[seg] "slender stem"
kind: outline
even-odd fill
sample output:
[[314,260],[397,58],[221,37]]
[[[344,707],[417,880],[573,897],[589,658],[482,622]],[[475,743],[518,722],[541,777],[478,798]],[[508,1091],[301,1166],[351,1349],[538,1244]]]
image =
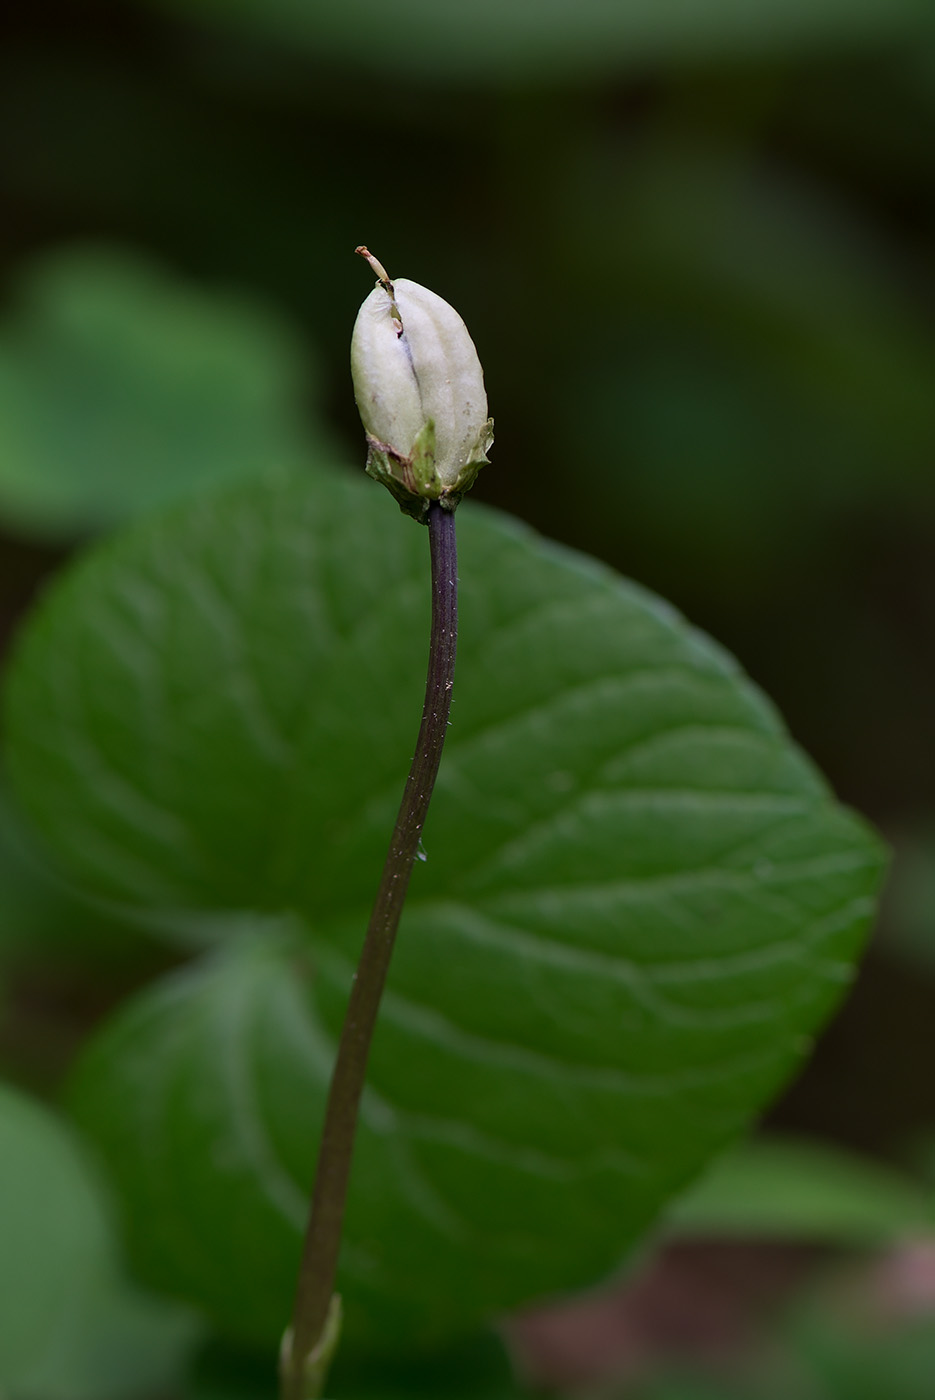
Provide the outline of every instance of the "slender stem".
[[457,637],[457,557],[454,513],[433,503],[428,515],[432,582],[431,634],[424,706],[417,744],[351,991],[332,1076],[324,1122],[309,1221],[300,1269],[288,1353],[283,1362],[283,1400],[306,1400],[302,1387],[306,1362],[324,1334],[333,1295],[359,1106],[364,1085],[369,1051],[398,926],[440,762],[449,719]]

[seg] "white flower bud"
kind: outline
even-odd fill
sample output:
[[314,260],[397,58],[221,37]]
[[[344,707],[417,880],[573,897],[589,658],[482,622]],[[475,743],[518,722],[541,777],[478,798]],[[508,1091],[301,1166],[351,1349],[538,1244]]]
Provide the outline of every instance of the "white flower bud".
[[438,295],[405,278],[391,284],[379,264],[363,249],[358,249],[371,263],[380,279],[360,309],[352,336],[351,361],[356,400],[368,441],[367,472],[389,487],[405,512],[423,520],[433,499],[453,509],[487,460],[486,452],[492,441],[492,422],[488,419],[482,369],[467,329],[459,314]]

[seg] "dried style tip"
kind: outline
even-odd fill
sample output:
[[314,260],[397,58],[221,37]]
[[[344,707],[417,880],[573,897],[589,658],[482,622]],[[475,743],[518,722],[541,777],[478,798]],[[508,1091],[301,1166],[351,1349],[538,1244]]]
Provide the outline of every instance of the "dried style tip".
[[388,275],[382,265],[369,251],[364,245],[359,245],[354,251],[368,262],[378,279],[387,289],[392,296],[393,289]]

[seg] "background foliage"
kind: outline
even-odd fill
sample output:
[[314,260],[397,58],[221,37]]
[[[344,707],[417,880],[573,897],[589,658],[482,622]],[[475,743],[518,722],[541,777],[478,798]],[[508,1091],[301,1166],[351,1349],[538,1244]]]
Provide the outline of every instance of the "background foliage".
[[[739,656],[842,797],[880,824],[896,848],[889,900],[878,939],[848,1007],[774,1117],[775,1124],[886,1159],[912,1173],[882,1183],[838,1157],[743,1158],[680,1216],[680,1229],[866,1244],[926,1229],[935,1089],[917,1069],[930,1047],[935,937],[934,573],[933,204],[928,143],[935,107],[935,29],[925,0],[811,0],[811,4],[671,3],[438,5],[184,0],[66,4],[46,0],[0,18],[0,277],[0,506],[5,630],[76,543],[156,505],[266,472],[361,458],[345,358],[351,321],[370,281],[349,250],[364,239],[393,271],[434,287],[464,312],[480,350],[498,424],[496,455],[476,494],[655,588]],[[7,1079],[55,1098],[89,1028],[115,1003],[214,935],[201,918],[173,916],[171,934],[64,887],[12,806],[3,810],[0,1051]],[[824,1284],[789,1316],[787,1394],[847,1395],[876,1365],[908,1395],[929,1362],[930,1332],[901,1338],[897,1376],[890,1323],[859,1340],[846,1320],[862,1308]],[[108,1274],[100,1329],[116,1296],[167,1365],[159,1384],[182,1372],[199,1325],[125,1286],[102,1183],[75,1159],[75,1215],[95,1273]],[[204,1350],[192,1395],[232,1397],[251,1367]],[[18,1138],[42,1154],[61,1125],[42,1126],[35,1101],[9,1100]],[[657,1380],[667,1397],[722,1395],[739,1382],[682,1373]],[[497,1359],[478,1360],[473,1393],[505,1385]],[[23,1395],[57,1395],[55,1376],[29,1381]],[[61,1395],[82,1393],[72,1349]]]

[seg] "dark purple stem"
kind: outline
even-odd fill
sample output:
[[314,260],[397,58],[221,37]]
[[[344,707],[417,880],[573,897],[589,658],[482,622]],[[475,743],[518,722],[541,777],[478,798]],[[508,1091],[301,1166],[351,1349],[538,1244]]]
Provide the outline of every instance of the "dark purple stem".
[[300,1397],[305,1362],[322,1337],[333,1295],[360,1100],[364,1086],[370,1047],[400,918],[442,754],[450,713],[457,633],[457,557],[454,513],[433,503],[428,514],[432,587],[431,629],[425,699],[417,743],[350,995],[332,1075],[292,1321],[291,1355],[284,1364],[284,1400]]

